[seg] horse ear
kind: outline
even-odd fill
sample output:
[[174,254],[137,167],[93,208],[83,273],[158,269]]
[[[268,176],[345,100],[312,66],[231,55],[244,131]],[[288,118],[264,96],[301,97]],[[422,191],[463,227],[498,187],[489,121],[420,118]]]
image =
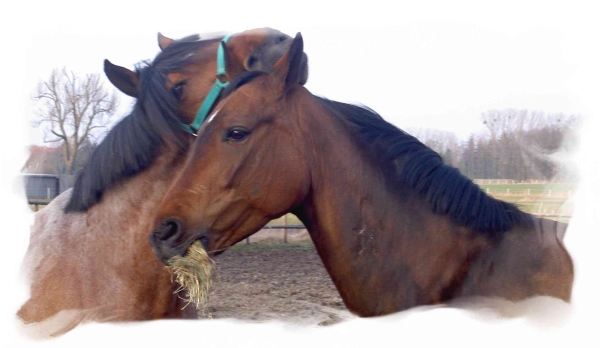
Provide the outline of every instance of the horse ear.
[[226,64],[226,73],[230,80],[247,70],[243,63],[239,61],[228,45],[221,41],[220,44],[222,47]]
[[275,65],[273,69],[273,73],[280,81],[284,81],[282,93],[286,91],[294,85],[300,83],[304,83],[304,67],[306,58],[303,49],[303,39],[301,34],[297,33],[288,50],[279,60]]
[[137,91],[138,79],[136,74],[126,68],[122,67],[112,64],[109,60],[105,59],[104,62],[104,71],[107,77],[112,84],[118,89],[122,92],[129,96],[136,98],[138,97]]
[[165,49],[172,44],[175,40],[172,39],[164,36],[159,32],[158,35],[158,44],[161,51]]

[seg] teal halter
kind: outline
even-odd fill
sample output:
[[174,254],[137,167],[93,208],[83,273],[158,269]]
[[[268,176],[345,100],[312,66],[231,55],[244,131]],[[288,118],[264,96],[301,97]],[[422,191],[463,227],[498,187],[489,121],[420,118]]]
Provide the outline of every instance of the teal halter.
[[229,34],[222,39],[217,52],[217,69],[216,80],[213,85],[198,111],[194,120],[190,125],[179,122],[179,126],[185,131],[195,136],[217,99],[223,90],[229,85],[229,81],[223,82],[218,77],[224,77],[226,73],[226,65],[223,47],[233,34]]

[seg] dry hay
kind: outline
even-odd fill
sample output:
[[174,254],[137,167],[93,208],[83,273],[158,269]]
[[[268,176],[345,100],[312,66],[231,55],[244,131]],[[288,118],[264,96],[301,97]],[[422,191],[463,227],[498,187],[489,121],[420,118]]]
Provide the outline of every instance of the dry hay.
[[168,268],[172,275],[172,281],[173,279],[181,286],[174,292],[177,293],[187,289],[187,298],[182,298],[190,303],[195,304],[197,310],[204,312],[208,311],[207,310],[209,291],[212,284],[212,270],[215,262],[210,258],[200,242],[196,240],[189,248],[184,257],[178,255],[171,258],[168,262]]

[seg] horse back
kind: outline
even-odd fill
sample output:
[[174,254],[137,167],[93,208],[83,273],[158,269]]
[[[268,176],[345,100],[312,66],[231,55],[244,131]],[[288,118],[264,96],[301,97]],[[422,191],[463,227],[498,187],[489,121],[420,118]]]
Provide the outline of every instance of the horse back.
[[541,218],[534,218],[536,231],[541,235],[542,245],[542,267],[537,273],[536,279],[539,283],[540,291],[544,295],[546,295],[560,298],[566,301],[570,301],[574,276],[574,267],[572,259],[563,242],[568,227],[567,223]]
[[473,262],[464,283],[462,295],[473,296],[488,296],[505,298],[512,301],[520,301],[535,296],[548,296],[557,298],[567,302],[570,301],[574,275],[573,262],[563,243],[563,239],[567,228],[567,224],[532,216],[533,222],[532,228],[520,226],[505,232],[480,253]]
[[514,236],[518,234],[520,238],[509,238],[513,243],[507,243],[505,253],[516,253],[510,257],[518,262],[512,265],[517,273],[528,279],[522,282],[523,286],[522,291],[526,294],[525,298],[533,296],[549,296],[558,298],[566,301],[570,301],[574,275],[574,269],[572,260],[564,245],[563,241],[568,225],[557,221],[532,216],[533,228],[518,229],[508,232]]

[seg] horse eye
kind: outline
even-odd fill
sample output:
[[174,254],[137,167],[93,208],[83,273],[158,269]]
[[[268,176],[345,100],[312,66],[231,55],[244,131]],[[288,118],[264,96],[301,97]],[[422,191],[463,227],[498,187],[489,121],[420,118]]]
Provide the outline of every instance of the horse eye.
[[245,139],[250,133],[248,130],[238,127],[236,127],[228,130],[226,135],[225,140],[229,140],[235,142],[239,142]]
[[256,63],[256,58],[254,56],[250,56],[247,61],[247,67],[250,68]]
[[186,86],[186,82],[184,81],[177,83],[171,90],[171,92],[177,101],[180,101],[183,95],[185,84]]
[[286,40],[287,38],[288,37],[281,35],[283,36],[279,36],[276,41],[276,43],[280,43]]

